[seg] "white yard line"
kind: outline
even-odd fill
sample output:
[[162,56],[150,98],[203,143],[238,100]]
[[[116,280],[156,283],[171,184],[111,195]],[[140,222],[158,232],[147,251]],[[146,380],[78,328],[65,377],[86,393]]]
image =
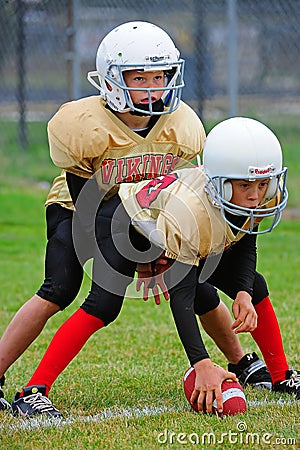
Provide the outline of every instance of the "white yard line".
[[[53,419],[42,417],[26,419],[16,418],[16,423],[0,424],[0,430],[9,431],[17,431],[24,430],[29,431],[37,428],[60,427],[71,425],[75,423],[97,423],[116,418],[136,418],[150,416],[160,415],[165,413],[178,412],[189,410],[188,406],[180,408],[164,407],[125,408],[127,409],[107,409],[98,414],[85,416],[70,416],[69,418],[61,419]],[[248,406],[254,408],[262,406],[278,405],[281,406],[289,406],[295,404],[295,402],[291,400],[284,400],[280,398],[278,400],[250,401],[246,402]]]

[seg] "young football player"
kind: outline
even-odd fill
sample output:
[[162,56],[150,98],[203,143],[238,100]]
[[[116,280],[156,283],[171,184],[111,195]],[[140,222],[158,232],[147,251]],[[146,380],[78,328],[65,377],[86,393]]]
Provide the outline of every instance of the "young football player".
[[[166,174],[181,164],[191,160],[202,150],[205,134],[201,121],[188,105],[181,101],[181,93],[183,86],[184,63],[170,36],[152,23],[134,22],[121,25],[110,32],[99,45],[96,60],[97,71],[88,73],[88,78],[100,91],[100,96],[92,96],[64,105],[56,117],[56,126],[52,138],[59,148],[70,151],[70,155],[85,152],[84,159],[74,169],[74,173],[83,176],[83,181],[101,167],[104,181],[118,183],[122,181],[133,182]],[[10,407],[3,394],[4,375],[13,362],[20,356],[39,334],[50,317],[57,312],[66,308],[78,294],[83,276],[82,266],[93,254],[93,243],[85,231],[77,229],[80,235],[76,251],[73,244],[72,231],[73,204],[66,181],[65,171],[55,179],[46,201],[47,241],[45,264],[45,280],[37,292],[18,311],[0,340],[0,410]],[[223,337],[220,344],[228,343],[223,347],[229,363],[238,363],[244,355],[237,339],[233,338],[226,330],[229,326],[223,322],[224,332],[228,338]],[[261,360],[247,382],[255,384],[270,382],[269,374]],[[253,360],[247,362],[246,369],[253,371]],[[94,80],[95,74],[99,79],[99,86]],[[227,310],[222,303],[220,309]]]
[[[196,385],[190,401],[197,400],[200,412],[205,402],[207,412],[212,412],[212,398],[216,396],[218,411],[222,411],[221,383],[226,378],[236,379],[236,375],[212,364],[202,341],[195,315],[198,311],[203,312],[202,302],[210,302],[211,311],[219,307],[214,301],[201,297],[201,288],[204,280],[222,290],[234,300],[233,306],[234,322],[231,327],[239,332],[251,331],[265,327],[259,316],[268,321],[268,333],[263,336],[267,341],[265,347],[257,340],[263,354],[266,348],[274,348],[273,341],[280,333],[277,323],[266,316],[264,310],[268,293],[265,283],[256,281],[256,235],[271,230],[279,221],[287,200],[287,193],[285,185],[286,169],[282,169],[282,157],[280,144],[275,136],[267,127],[251,119],[234,118],[224,122],[211,131],[206,142],[204,158],[204,168],[181,169],[154,180],[135,183],[121,183],[118,192],[94,211],[95,233],[98,249],[94,255],[92,290],[81,307],[57,332],[37,369],[21,393],[16,394],[12,407],[15,414],[28,415],[43,413],[60,417],[60,413],[51,403],[47,396],[54,381],[94,332],[113,321],[120,311],[127,286],[132,282],[137,263],[155,260],[164,249],[165,255],[173,263],[165,274],[172,311],[179,334],[189,359],[196,371]],[[282,347],[274,356],[281,371],[281,380],[273,384],[273,390],[299,395],[299,373],[288,371]],[[87,182],[82,190],[78,189],[77,181],[70,177],[70,185],[78,194],[75,216],[84,221],[86,215],[85,204],[89,197],[94,197],[94,182]],[[271,224],[263,231],[258,231],[258,226],[264,217],[271,219]],[[79,326],[81,333],[75,333]],[[105,194],[98,191],[100,197]]]
[[[181,101],[181,94],[183,86],[184,62],[169,35],[157,26],[144,22],[135,22],[121,25],[110,32],[99,45],[96,59],[97,73],[99,77],[100,87],[93,79],[94,72],[88,73],[88,78],[100,91],[100,95],[81,99],[62,108],[65,113],[64,122],[68,119],[71,124],[70,133],[67,137],[72,148],[72,139],[76,140],[81,133],[84,137],[81,143],[85,150],[94,154],[98,164],[102,164],[108,178],[114,177],[118,183],[126,177],[131,182],[164,174],[175,168],[180,160],[190,160],[201,151],[205,137],[205,132],[201,121],[188,105]],[[72,235],[72,217],[74,208],[66,182],[66,176],[63,172],[54,182],[46,202],[47,234],[48,239],[45,266],[45,280],[36,294],[22,306],[6,330],[0,342],[0,410],[9,406],[3,397],[4,374],[8,368],[25,350],[40,333],[49,317],[68,306],[77,295],[82,281],[83,271],[81,266],[92,254],[87,247],[87,237],[82,238],[87,255],[79,261],[73,246]],[[134,86],[143,88],[142,98],[138,99],[141,91],[134,92],[130,95],[115,83],[125,83],[123,73],[127,81]],[[130,71],[117,73],[123,61],[127,61]],[[116,82],[108,84],[108,75]],[[151,59],[158,57],[153,68]],[[143,109],[147,109],[147,116],[142,115]],[[117,111],[131,111],[120,115]],[[61,123],[62,128],[66,127],[66,123]],[[116,60],[110,59],[112,54]],[[132,101],[138,104],[133,106]]]

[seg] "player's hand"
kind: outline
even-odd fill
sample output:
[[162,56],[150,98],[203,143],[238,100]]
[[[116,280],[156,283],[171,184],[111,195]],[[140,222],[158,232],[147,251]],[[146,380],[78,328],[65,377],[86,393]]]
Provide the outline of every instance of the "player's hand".
[[239,291],[233,303],[232,308],[233,313],[235,320],[233,324],[232,323],[232,328],[236,334],[243,332],[250,332],[254,330],[257,326],[257,314],[251,301],[251,295],[244,291]]
[[168,258],[163,255],[165,254],[162,254],[155,262],[154,271],[157,275],[157,273],[162,273],[167,270],[170,266],[170,264]]
[[[169,294],[164,280],[163,275],[164,270],[161,270],[160,267],[152,269],[151,263],[147,263],[143,264],[137,264],[138,279],[136,284],[136,288],[138,293],[143,285],[143,298],[145,301],[148,300],[149,294],[149,289],[151,289],[156,303],[158,306],[160,303],[160,296],[159,287],[162,292],[165,299],[169,301]],[[165,267],[164,262],[161,266]]]
[[154,285],[152,288],[153,293],[155,294],[157,289],[157,286],[159,286],[161,290],[166,301],[168,301],[170,297],[169,298],[169,294],[168,289],[164,280],[164,272],[170,267],[170,263],[168,259],[162,254],[155,262],[155,264],[153,269],[154,275]]
[[237,382],[237,378],[235,374],[226,370],[215,364],[208,358],[195,363],[194,366],[196,373],[195,387],[192,393],[190,400],[191,405],[197,401],[198,411],[201,412],[205,411],[208,413],[213,413],[213,401],[216,400],[218,413],[221,414],[223,411],[223,405],[221,384],[222,385],[223,380],[230,379]]

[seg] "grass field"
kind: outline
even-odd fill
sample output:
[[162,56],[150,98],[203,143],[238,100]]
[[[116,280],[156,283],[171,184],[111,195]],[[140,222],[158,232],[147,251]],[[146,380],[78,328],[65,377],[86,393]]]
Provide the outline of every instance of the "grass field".
[[[184,397],[182,386],[182,375],[189,364],[179,341],[167,303],[156,306],[153,301],[127,300],[117,321],[94,335],[82,351],[58,379],[49,396],[67,419],[64,423],[53,425],[46,421],[25,421],[0,412],[0,449],[161,449],[202,448],[223,449],[248,448],[299,449],[299,406],[289,396],[247,389],[248,411],[243,415],[221,419],[192,412]],[[19,306],[36,291],[42,281],[45,242],[44,201],[47,192],[40,181],[49,181],[57,172],[39,150],[41,165],[33,164],[28,174],[15,151],[6,155],[6,170],[1,166],[0,197],[0,284],[1,288],[0,333],[2,333]],[[284,220],[274,232],[259,238],[259,268],[267,277],[272,299],[279,319],[289,364],[299,369],[300,287],[299,269],[300,265],[299,239],[300,222]],[[27,351],[8,371],[5,389],[8,400],[27,382],[57,328],[82,302],[89,289],[89,279],[86,277],[79,296],[71,307],[51,319],[40,336]],[[286,138],[293,169],[300,164],[299,151],[295,145],[296,137],[294,132],[291,139]],[[212,360],[223,366],[227,365],[225,359],[208,337],[204,336]],[[249,335],[242,335],[241,339],[245,351],[259,351]],[[292,176],[291,183],[297,186],[298,180]],[[295,197],[293,206],[300,206]],[[24,156],[28,163],[30,156]]]

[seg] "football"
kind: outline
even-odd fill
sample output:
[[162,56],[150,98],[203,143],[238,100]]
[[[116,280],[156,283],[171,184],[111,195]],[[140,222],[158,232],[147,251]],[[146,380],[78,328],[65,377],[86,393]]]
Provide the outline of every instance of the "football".
[[[230,380],[225,380],[222,384],[223,411],[222,415],[230,415],[241,414],[245,412],[247,407],[246,399],[244,393],[242,386],[237,382]],[[183,382],[184,392],[187,399],[192,408],[198,413],[198,408],[197,403],[190,404],[190,398],[195,386],[195,369],[191,366],[184,374]],[[216,400],[214,400],[213,405],[213,412],[218,415],[217,410]]]

